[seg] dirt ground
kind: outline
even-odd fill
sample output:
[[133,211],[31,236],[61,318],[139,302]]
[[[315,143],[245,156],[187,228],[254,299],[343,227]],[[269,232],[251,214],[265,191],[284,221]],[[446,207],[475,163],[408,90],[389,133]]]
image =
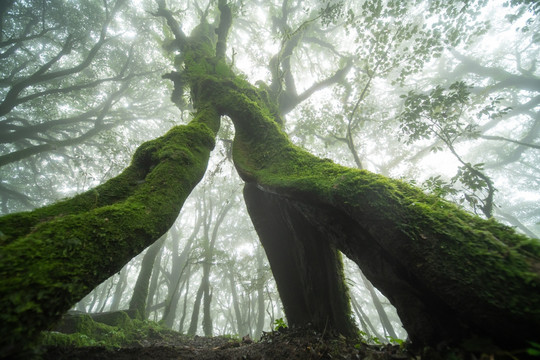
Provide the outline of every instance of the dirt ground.
[[160,336],[143,340],[138,345],[124,348],[108,349],[101,347],[47,347],[42,354],[42,359],[100,359],[104,360],[151,359],[155,360],[176,359],[199,359],[203,360],[218,359],[368,359],[372,360],[415,359],[398,346],[385,345],[377,346],[368,346],[364,344],[356,344],[343,338],[326,336],[305,330],[293,331],[289,330],[285,332],[278,332],[266,333],[257,343],[250,340],[234,340],[224,337],[215,337],[211,338],[201,337],[188,338],[183,336],[164,338]]
[[368,345],[358,340],[347,339],[338,335],[317,333],[311,329],[286,329],[265,333],[259,341],[254,342],[250,339],[234,339],[225,336],[213,337],[191,337],[172,331],[151,331],[128,346],[117,348],[98,347],[50,346],[41,349],[39,358],[46,360],[67,360],[88,359],[111,360],[170,360],[192,360],[222,360],[294,359],[301,360],[305,359],[376,360],[511,360],[540,359],[528,355],[523,351],[511,353],[491,348],[487,351],[470,352],[440,345],[437,349],[432,348],[414,349],[407,345]]

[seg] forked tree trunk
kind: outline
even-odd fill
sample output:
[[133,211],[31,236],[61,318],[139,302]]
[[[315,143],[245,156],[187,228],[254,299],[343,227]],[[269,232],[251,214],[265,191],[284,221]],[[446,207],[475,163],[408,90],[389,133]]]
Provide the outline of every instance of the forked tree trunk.
[[[232,17],[225,0],[218,0],[222,18],[217,31],[204,22],[187,38],[168,10],[160,8],[156,14],[166,18],[183,53],[184,73],[197,112],[194,120],[187,126],[176,127],[162,138],[143,144],[136,153],[130,167],[113,180],[73,199],[29,212],[0,217],[1,241],[0,290],[0,353],[10,355],[48,326],[98,284],[121,269],[124,264],[151,244],[171,226],[188,194],[203,175],[219,124],[219,115],[229,115],[236,128],[233,154],[236,168],[246,183],[246,198],[251,216],[267,252],[289,320],[301,324],[311,322],[322,331],[329,326],[346,334],[350,333],[350,315],[337,249],[358,264],[368,279],[394,304],[412,341],[419,345],[461,340],[476,335],[488,337],[504,347],[523,346],[540,338],[540,247],[537,242],[493,221],[479,219],[438,198],[426,195],[414,187],[365,171],[346,168],[318,158],[292,145],[280,128],[276,104],[269,103],[267,94],[234,75],[224,60],[225,40]],[[329,303],[338,298],[339,305]]]

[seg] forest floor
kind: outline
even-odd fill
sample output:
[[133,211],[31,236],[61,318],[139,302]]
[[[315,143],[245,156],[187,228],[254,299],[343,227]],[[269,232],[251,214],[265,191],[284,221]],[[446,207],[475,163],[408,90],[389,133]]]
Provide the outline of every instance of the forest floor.
[[102,346],[87,346],[83,347],[69,346],[46,346],[41,356],[45,359],[102,359],[106,360],[149,359],[157,360],[174,359],[199,359],[203,360],[220,359],[368,359],[372,360],[411,359],[415,358],[396,345],[382,345],[376,346],[353,342],[340,337],[323,336],[309,330],[288,330],[281,332],[276,331],[264,334],[260,341],[254,342],[248,339],[244,340],[232,339],[228,337],[189,337],[177,333],[167,335],[157,332],[153,336],[147,337],[136,345],[116,348],[109,348]]
[[504,352],[494,347],[484,347],[482,351],[467,352],[462,349],[444,347],[413,350],[408,343],[397,340],[402,345],[388,344],[372,344],[378,340],[372,338],[369,343],[360,338],[352,339],[326,332],[322,334],[308,328],[289,328],[284,326],[275,331],[264,332],[260,340],[254,342],[250,339],[230,336],[205,337],[185,335],[163,327],[155,322],[130,319],[124,311],[108,313],[94,314],[77,313],[65,316],[62,321],[54,329],[42,333],[41,345],[35,349],[37,358],[47,360],[80,359],[120,360],[135,359],[141,360],[150,359],[155,360],[176,359],[188,360],[271,359],[312,359],[411,360],[520,360],[529,358],[525,352],[513,353]]
[[437,350],[428,348],[422,350],[422,354],[408,350],[403,346],[387,344],[383,345],[370,345],[341,337],[323,336],[312,331],[303,329],[301,330],[265,333],[260,341],[240,340],[224,336],[212,337],[190,337],[177,333],[165,336],[158,332],[151,336],[139,341],[136,345],[131,345],[113,348],[104,346],[49,346],[43,347],[39,358],[44,360],[81,359],[118,360],[173,360],[226,360],[293,359],[297,360],[312,359],[327,359],[392,360],[503,360],[530,359],[530,357],[514,356],[507,353],[492,354],[472,353],[454,349]]

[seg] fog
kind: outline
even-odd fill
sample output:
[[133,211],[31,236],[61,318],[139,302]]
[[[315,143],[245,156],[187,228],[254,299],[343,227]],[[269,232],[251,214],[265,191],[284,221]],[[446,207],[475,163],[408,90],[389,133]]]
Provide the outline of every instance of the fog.
[[[232,1],[233,19],[226,50],[227,61],[239,75],[278,94],[285,130],[293,142],[315,155],[349,167],[360,168],[406,181],[448,200],[483,218],[493,217],[531,237],[540,237],[540,69],[540,23],[537,6],[521,0],[511,7],[504,1],[441,2],[427,1],[238,1]],[[153,15],[158,6],[151,0],[100,1],[20,0],[0,4],[0,211],[4,214],[30,210],[85,191],[122,172],[139,144],[163,134],[173,126],[191,121],[193,109],[189,91],[184,91],[180,101],[172,102],[173,83],[161,76],[173,70],[181,55],[163,19]],[[205,178],[191,194],[174,226],[162,239],[152,261],[146,307],[148,320],[166,321],[165,311],[172,311],[166,325],[186,333],[194,325],[196,333],[203,334],[203,309],[196,321],[193,314],[205,278],[209,281],[212,335],[249,333],[255,339],[285,317],[272,273],[241,197],[243,184],[234,167],[231,147],[235,127],[224,117]],[[358,325],[373,343],[408,337],[393,307],[378,291],[372,291],[356,265],[345,259],[346,275],[352,299],[352,311]],[[78,303],[74,308],[89,313],[129,308],[145,251]],[[218,14],[216,1],[165,1],[188,36],[205,15],[211,23]]]

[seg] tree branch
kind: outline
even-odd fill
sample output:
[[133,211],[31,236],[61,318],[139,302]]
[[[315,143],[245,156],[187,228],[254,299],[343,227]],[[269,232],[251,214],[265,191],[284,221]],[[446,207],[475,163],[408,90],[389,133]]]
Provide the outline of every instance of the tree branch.
[[540,91],[540,79],[534,76],[518,75],[513,74],[503,69],[483,66],[474,59],[470,57],[461,54],[455,50],[451,52],[455,58],[461,61],[461,70],[467,72],[491,78],[498,81],[496,84],[489,86],[490,92],[504,88],[515,86],[517,88],[532,91]]
[[533,144],[506,138],[504,137],[499,136],[481,135],[480,138],[490,140],[505,141],[510,142],[524,146],[537,149],[540,149],[540,144]]
[[114,103],[116,98],[120,96],[127,88],[127,83],[124,83],[122,87],[116,92],[110,95],[103,105],[102,109],[94,122],[94,127],[78,137],[62,140],[52,141],[45,144],[37,145],[13,152],[0,156],[0,167],[40,153],[56,150],[59,148],[74,145],[92,137],[103,131],[113,128],[119,125],[119,122],[113,122],[109,124],[103,124],[103,120],[108,113]]
[[232,24],[232,15],[231,10],[226,0],[219,0],[218,7],[220,11],[220,20],[218,28],[215,30],[218,36],[218,40],[216,46],[216,56],[223,58],[225,57],[226,48],[226,44],[228,33]]
[[171,12],[165,6],[164,0],[156,0],[158,6],[158,10],[154,13],[152,13],[153,16],[165,18],[167,24],[175,37],[175,41],[178,46],[182,51],[187,42],[187,38],[183,31],[182,31],[181,27],[173,16]]

